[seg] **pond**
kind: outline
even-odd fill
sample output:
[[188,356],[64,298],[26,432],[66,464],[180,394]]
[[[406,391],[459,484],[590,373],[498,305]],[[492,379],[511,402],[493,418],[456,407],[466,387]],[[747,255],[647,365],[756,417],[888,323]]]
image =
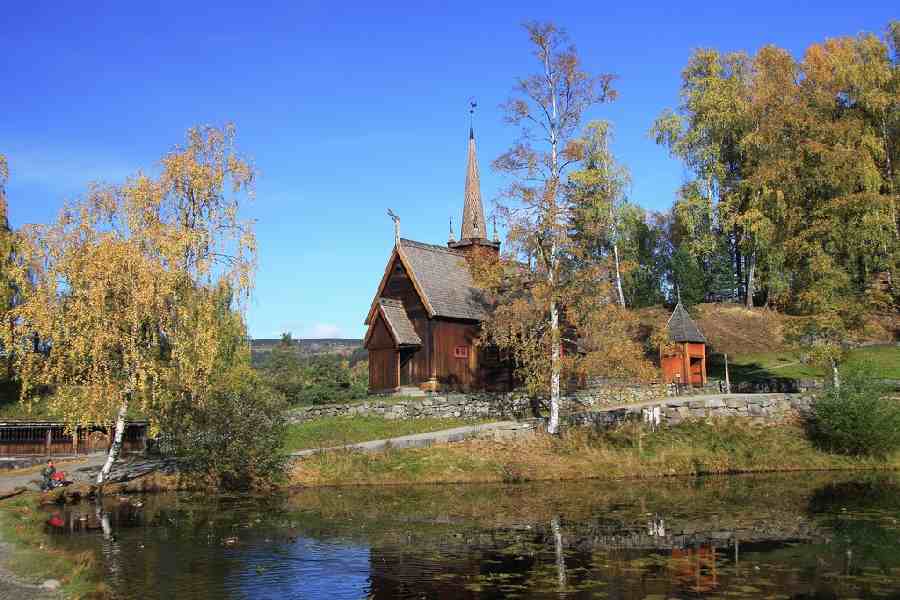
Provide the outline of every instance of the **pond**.
[[102,505],[86,503],[48,511],[48,528],[58,546],[95,552],[110,589],[119,598],[235,599],[302,598],[352,599],[437,598],[601,598],[659,600],[674,598],[875,598],[900,596],[900,478],[882,474],[828,475],[806,474],[620,482],[590,481],[512,485],[453,485],[406,487],[311,489],[273,497],[165,495],[108,498]]

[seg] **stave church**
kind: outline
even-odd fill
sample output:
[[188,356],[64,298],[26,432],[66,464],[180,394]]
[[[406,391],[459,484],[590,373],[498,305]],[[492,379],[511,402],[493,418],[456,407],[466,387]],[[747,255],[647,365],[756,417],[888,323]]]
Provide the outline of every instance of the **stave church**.
[[437,245],[401,238],[396,228],[395,243],[365,321],[368,328],[364,341],[369,357],[369,393],[408,393],[414,391],[466,391],[483,390],[500,391],[512,389],[513,370],[508,360],[503,360],[496,348],[480,342],[481,324],[490,309],[488,298],[474,284],[467,259],[477,252],[487,251],[499,254],[500,246],[496,233],[489,240],[482,201],[474,131],[470,126],[460,239],[454,239],[452,228],[447,245]]

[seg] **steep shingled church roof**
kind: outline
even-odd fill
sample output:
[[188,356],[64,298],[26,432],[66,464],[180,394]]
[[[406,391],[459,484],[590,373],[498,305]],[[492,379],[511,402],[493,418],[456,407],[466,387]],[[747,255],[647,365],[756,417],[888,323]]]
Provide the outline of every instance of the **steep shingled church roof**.
[[400,250],[425,301],[426,305],[430,305],[432,316],[463,319],[482,320],[487,317],[487,306],[483,291],[475,286],[465,256],[461,253],[445,247],[432,245],[401,238]]
[[688,342],[706,343],[707,341],[692,318],[691,318],[680,302],[676,306],[667,324],[669,341],[680,343]]

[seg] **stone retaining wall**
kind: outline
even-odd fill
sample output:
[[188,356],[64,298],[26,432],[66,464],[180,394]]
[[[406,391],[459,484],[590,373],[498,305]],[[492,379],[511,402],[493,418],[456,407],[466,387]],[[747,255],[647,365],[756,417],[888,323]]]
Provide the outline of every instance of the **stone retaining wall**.
[[[379,416],[390,419],[443,418],[463,418],[470,419],[493,418],[519,418],[532,417],[535,413],[532,405],[540,406],[547,403],[546,399],[533,399],[521,392],[512,393],[432,394],[419,398],[374,397],[366,401],[349,404],[337,404],[317,405],[295,409],[290,413],[289,420],[294,423],[321,418],[351,416]],[[673,386],[664,384],[639,385],[635,384],[596,385],[561,398],[561,408],[562,412],[575,412],[617,405],[647,402],[679,393]]]
[[[546,404],[546,399],[532,399],[520,392],[513,393],[433,394],[419,398],[402,398],[376,397],[359,403],[317,405],[294,409],[289,416],[289,422],[296,423],[322,418],[352,416],[379,416],[390,419],[443,418],[482,419],[489,418],[504,419],[534,417],[536,408]],[[561,398],[561,413],[578,413],[601,410],[605,407],[627,404],[643,404],[659,400],[661,405],[688,406],[689,410],[700,410],[696,407],[690,407],[690,398],[698,394],[708,395],[719,391],[718,383],[714,382],[702,388],[681,389],[671,384],[629,384],[605,382]],[[764,394],[752,394],[755,405],[763,401]]]
[[297,423],[320,418],[351,416],[379,416],[389,419],[443,418],[461,418],[470,419],[493,418],[515,418],[528,416],[532,413],[530,399],[522,395],[510,394],[453,394],[435,394],[420,398],[399,399],[385,398],[377,398],[359,403],[317,405],[295,409],[289,414],[289,422]]
[[690,419],[701,419],[713,417],[740,417],[749,418],[759,421],[776,423],[795,419],[809,413],[814,397],[810,392],[801,394],[742,394],[718,395],[699,398],[669,398],[656,403],[610,410],[587,411],[564,416],[561,420],[567,426],[590,426],[602,429],[608,428],[632,419],[652,419],[661,426],[676,425]]
[[802,393],[820,391],[825,387],[824,381],[820,379],[770,379],[766,380],[735,383],[732,384],[732,392],[737,393]]

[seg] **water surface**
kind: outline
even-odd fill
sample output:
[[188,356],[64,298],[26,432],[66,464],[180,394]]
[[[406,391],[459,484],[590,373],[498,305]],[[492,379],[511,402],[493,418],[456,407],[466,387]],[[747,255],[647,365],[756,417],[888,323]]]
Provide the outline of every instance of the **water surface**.
[[304,490],[297,493],[262,498],[245,496],[215,498],[193,495],[132,496],[108,499],[101,505],[86,503],[48,512],[48,526],[58,546],[96,551],[110,587],[120,598],[239,599],[326,598],[330,600],[365,598],[599,598],[659,600],[670,598],[867,598],[900,597],[900,481],[892,475],[792,475],[666,480],[647,482],[577,482],[513,485],[468,485]]

